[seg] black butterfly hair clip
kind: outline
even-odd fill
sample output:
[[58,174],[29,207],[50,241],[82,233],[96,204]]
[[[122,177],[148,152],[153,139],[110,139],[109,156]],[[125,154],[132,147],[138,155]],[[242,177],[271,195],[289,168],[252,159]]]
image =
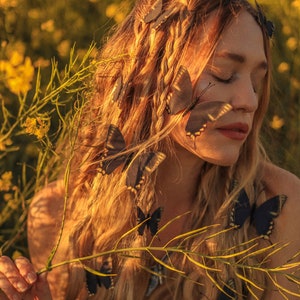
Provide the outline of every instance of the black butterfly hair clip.
[[170,92],[167,97],[167,102],[166,109],[168,113],[173,115],[183,111],[185,116],[190,111],[190,115],[185,129],[188,136],[194,137],[200,135],[204,130],[207,123],[216,121],[226,113],[232,109],[231,105],[225,102],[219,101],[199,102],[202,96],[213,84],[209,84],[198,97],[193,98],[193,89],[191,79],[189,73],[185,67],[181,66],[178,71],[171,86]]
[[107,289],[113,288],[113,279],[111,275],[112,273],[112,264],[111,259],[106,261],[105,261],[100,269],[100,271],[101,275],[97,275],[91,272],[86,269],[85,271],[86,275],[86,282],[89,295],[93,295],[97,293],[97,288],[102,286],[106,288]]
[[117,102],[120,107],[121,103],[121,102],[124,97],[125,93],[128,91],[132,84],[130,80],[129,80],[125,83],[124,84],[123,79],[122,75],[121,75],[117,77],[115,81],[112,89],[110,94],[112,102]]
[[144,18],[144,22],[147,23],[149,23],[157,19],[160,14],[161,14],[163,5],[162,0],[157,0],[153,5],[149,11]]
[[256,19],[258,23],[259,23],[262,28],[266,28],[265,29],[270,39],[273,35],[275,30],[275,26],[273,22],[267,19],[260,5],[259,5],[256,0],[255,2],[257,10],[257,14]]
[[119,76],[116,80],[114,84],[113,88],[111,92],[112,97],[112,101],[114,102],[118,101],[118,100],[120,97],[123,85],[123,80],[122,76]]
[[243,188],[239,194],[236,202],[230,213],[230,226],[238,228],[242,227],[247,218],[250,217],[250,223],[254,225],[256,229],[257,234],[265,238],[265,239],[269,239],[273,229],[274,225],[274,218],[278,217],[288,196],[282,195],[278,195],[271,198],[267,200],[258,207],[255,205],[251,206],[250,201],[247,194]]
[[215,122],[221,117],[232,109],[232,107],[230,104],[219,101],[215,101],[211,102],[202,102],[196,105],[190,114],[186,127],[186,131],[187,135],[193,137],[198,136],[204,131],[206,127],[208,122]]
[[236,289],[236,284],[233,278],[230,278],[223,287],[223,288],[217,300],[230,300],[234,299],[235,300],[239,298],[237,298]]
[[138,228],[138,233],[141,235],[143,235],[145,228],[149,229],[152,236],[153,236],[157,233],[158,229],[158,225],[161,219],[162,209],[163,208],[159,207],[150,215],[150,213],[145,214],[140,207],[137,207],[137,219],[138,225],[141,225]]
[[122,152],[126,151],[126,144],[123,136],[121,132],[117,126],[111,124],[108,129],[105,145],[105,149],[103,153],[100,158],[99,169],[102,174],[110,174],[117,168],[123,164],[123,171],[127,168],[126,184],[128,188],[132,191],[136,193],[140,188],[145,179],[145,176],[151,174],[159,165],[165,158],[165,154],[161,152],[156,152],[154,151],[141,153],[135,157],[135,153],[131,152],[126,154],[122,154]]
[[153,22],[153,25],[152,23],[151,28],[157,30],[160,26],[162,24],[168,19],[175,9],[175,8],[167,10],[163,12],[163,1],[161,0],[157,0],[153,5],[149,11],[145,16],[143,20],[144,20],[145,23],[149,23]]

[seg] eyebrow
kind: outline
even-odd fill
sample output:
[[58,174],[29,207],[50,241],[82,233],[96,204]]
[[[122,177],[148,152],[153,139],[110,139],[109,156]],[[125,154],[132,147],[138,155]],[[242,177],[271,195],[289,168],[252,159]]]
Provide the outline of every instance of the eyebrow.
[[[216,53],[216,57],[227,58],[231,60],[239,63],[243,63],[246,61],[246,57],[242,55],[235,53],[225,51],[223,52],[218,52]],[[268,63],[264,60],[258,64],[258,68],[266,70],[268,69]]]

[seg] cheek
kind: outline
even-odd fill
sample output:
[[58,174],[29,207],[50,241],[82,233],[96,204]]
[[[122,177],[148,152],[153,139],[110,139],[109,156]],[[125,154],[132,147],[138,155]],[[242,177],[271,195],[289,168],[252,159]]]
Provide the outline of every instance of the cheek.
[[181,146],[184,149],[188,152],[196,156],[201,158],[197,149],[197,147],[196,143],[198,143],[198,137],[194,139],[187,135],[185,130],[189,115],[188,113],[187,115],[183,117],[181,121],[175,127],[170,134],[171,139]]
[[175,127],[172,131],[170,135],[173,140],[185,148],[190,147],[192,147],[194,144],[192,139],[186,135],[186,133],[185,128],[188,120],[189,114],[188,114],[182,118],[182,119]]
[[210,153],[215,152],[214,148],[216,144],[216,140],[211,133],[205,131],[199,136],[193,138],[187,135],[185,128],[188,120],[189,114],[188,114],[182,118],[182,119],[171,132],[170,137],[178,144],[183,148],[189,152],[202,159],[204,159],[208,156],[204,153]]
[[213,126],[208,125],[207,129],[199,136],[192,138],[186,135],[185,127],[188,119],[188,114],[176,126],[171,132],[170,137],[178,144],[187,151],[199,158],[210,163],[222,166],[228,166],[232,165],[236,162],[238,158],[240,153],[241,143],[233,142],[229,141],[213,129]]

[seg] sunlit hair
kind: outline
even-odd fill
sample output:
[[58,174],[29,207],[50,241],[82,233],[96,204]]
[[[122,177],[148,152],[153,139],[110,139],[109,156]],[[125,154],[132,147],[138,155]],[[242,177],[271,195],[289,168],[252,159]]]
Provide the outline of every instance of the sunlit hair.
[[[125,187],[125,174],[120,167],[110,175],[102,175],[98,170],[100,156],[103,152],[108,126],[113,123],[121,130],[128,148],[137,151],[158,150],[176,159],[173,142],[168,135],[182,116],[173,123],[165,127],[167,97],[171,82],[180,66],[185,66],[185,57],[195,39],[202,37],[201,50],[201,60],[197,60],[198,77],[214,52],[220,36],[237,16],[241,10],[246,10],[255,17],[256,12],[246,1],[196,0],[163,0],[163,10],[171,13],[155,29],[152,22],[143,21],[155,0],[139,0],[127,18],[108,41],[100,53],[98,69],[95,75],[94,93],[83,108],[69,182],[69,219],[74,220],[74,229],[71,247],[76,258],[113,249],[121,236],[136,226],[136,203],[146,212],[157,207],[155,184],[156,174],[146,179],[139,193],[138,199]],[[234,178],[238,183],[236,191],[244,187],[253,203],[262,189],[260,169],[261,162],[265,159],[259,138],[260,127],[268,105],[269,91],[269,72],[268,72],[254,120],[253,128],[241,151],[240,156],[236,164],[230,167],[223,167],[205,163],[191,214],[192,226],[190,230],[213,224],[222,224],[215,230],[219,231],[227,227],[229,210],[236,194],[229,192],[229,186]],[[117,274],[114,291],[106,291],[102,288],[96,299],[108,299],[109,294],[115,299],[141,299],[141,288],[148,279],[149,274],[141,269],[140,265],[148,267],[154,262],[144,253],[127,253],[137,258],[113,255],[113,273]],[[205,295],[209,280],[205,270],[183,260],[182,256],[173,254],[172,261],[177,268],[184,270],[189,280],[173,273],[171,277],[176,279],[165,285],[174,292],[174,299],[195,299],[195,295]],[[228,249],[249,239],[248,233],[249,223],[245,222],[244,228],[219,235],[205,243],[205,234],[188,239],[184,246],[194,251],[213,256],[216,250]],[[148,235],[140,236],[136,230],[119,241],[118,248],[133,248],[149,245]],[[235,272],[236,268],[206,261],[208,265],[224,270],[216,274],[209,274],[222,286]],[[77,281],[84,279],[81,272],[77,278],[74,271],[69,283],[69,299],[75,299],[77,291],[75,287],[82,287]],[[217,20],[210,35],[203,41],[203,31],[207,19],[214,10]],[[117,100],[113,101],[116,83],[121,77],[122,89]],[[263,29],[266,57],[269,62],[269,39]],[[102,258],[87,263],[98,271]],[[255,281],[258,275],[250,273],[246,275]],[[242,294],[242,286],[237,281],[237,291]],[[217,295],[209,295],[210,300]],[[195,284],[195,281],[204,285]]]

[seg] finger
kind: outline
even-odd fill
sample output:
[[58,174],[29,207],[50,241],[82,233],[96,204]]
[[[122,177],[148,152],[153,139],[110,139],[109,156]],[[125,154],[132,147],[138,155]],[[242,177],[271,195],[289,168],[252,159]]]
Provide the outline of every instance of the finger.
[[20,294],[12,285],[8,279],[4,274],[0,272],[0,300],[8,300],[6,299],[13,300],[21,300],[22,298]]
[[[19,272],[19,271],[15,264],[9,257],[5,256],[1,256],[0,259],[0,271],[2,274],[3,282],[4,285],[5,283],[5,288],[9,288],[7,286],[7,282],[3,277],[5,277],[12,286],[19,292],[25,292],[30,286],[22,276]],[[1,286],[0,284],[0,288],[4,288]]]
[[1,289],[0,290],[0,300],[9,300],[9,299]]
[[38,295],[38,299],[48,300],[52,300],[51,294],[49,286],[47,279],[47,273],[43,273],[38,276],[38,279],[35,285],[34,284],[35,294]]
[[37,278],[37,276],[32,264],[27,258],[23,257],[19,257],[15,260],[15,264],[18,269],[20,274],[27,282],[30,285],[36,282]]

